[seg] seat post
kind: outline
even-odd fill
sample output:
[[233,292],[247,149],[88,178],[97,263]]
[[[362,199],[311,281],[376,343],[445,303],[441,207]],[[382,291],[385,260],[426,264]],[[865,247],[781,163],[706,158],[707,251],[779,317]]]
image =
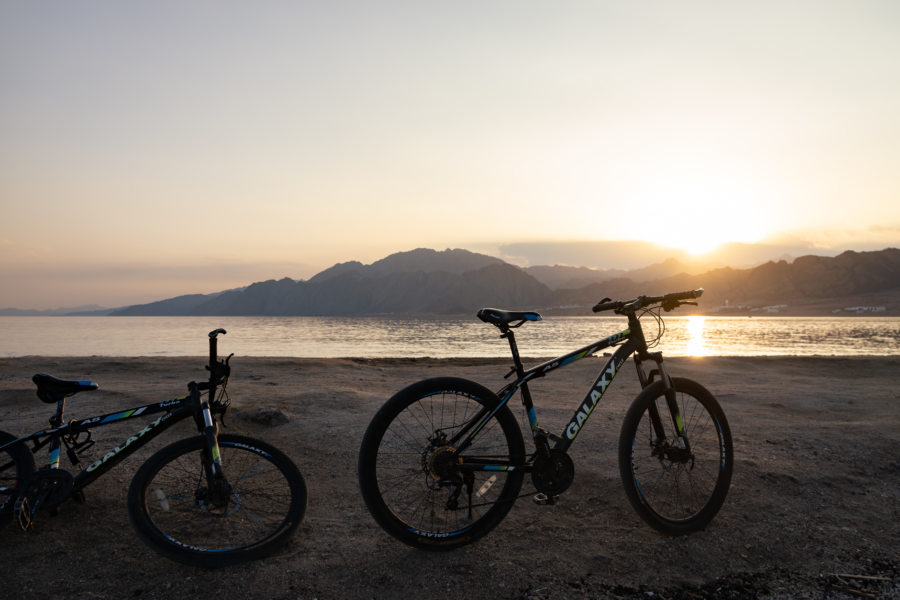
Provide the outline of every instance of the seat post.
[[62,425],[63,421],[65,402],[65,395],[57,401],[57,412],[48,420],[53,428],[58,427]]
[[520,377],[524,375],[524,368],[521,361],[515,340],[514,334],[512,330],[504,327],[502,337],[507,339],[511,350],[517,375]]

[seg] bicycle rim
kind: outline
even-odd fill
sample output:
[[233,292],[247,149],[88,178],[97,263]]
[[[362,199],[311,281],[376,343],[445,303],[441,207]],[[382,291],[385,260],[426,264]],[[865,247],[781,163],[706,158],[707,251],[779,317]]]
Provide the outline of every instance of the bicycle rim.
[[[25,481],[34,473],[35,469],[33,457],[30,451],[23,443],[0,453],[0,527],[13,519],[14,505]],[[0,443],[7,443],[17,439],[10,434],[0,431]]]
[[[422,547],[451,547],[470,542],[485,534],[500,522],[514,502],[522,481],[521,473],[514,470],[465,471],[457,468],[460,460],[478,459],[487,462],[508,463],[513,459],[523,460],[524,446],[514,418],[505,407],[484,426],[472,445],[451,461],[455,436],[485,407],[493,403],[457,385],[439,385],[396,397],[390,413],[372,423],[380,422],[381,434],[373,460],[375,494],[365,493],[371,486],[364,483],[364,494],[371,511],[388,530],[403,541]],[[361,474],[368,467],[363,463]]]
[[152,457],[136,476],[134,496],[138,503],[132,517],[139,534],[158,551],[178,561],[206,566],[218,566],[252,559],[268,552],[287,540],[299,524],[306,506],[306,488],[300,474],[288,459],[270,447],[250,438],[222,435],[218,441],[228,486],[226,490],[217,492],[210,489],[205,476],[206,447],[203,438],[194,438],[174,444]]
[[[630,415],[631,433],[623,432],[622,451],[628,465],[623,465],[623,477],[633,485],[633,503],[643,518],[656,528],[670,534],[682,534],[701,529],[715,516],[724,501],[730,481],[732,460],[730,432],[721,410],[713,397],[698,384],[676,379],[675,384],[677,400],[690,446],[689,454],[679,447],[664,393],[655,394],[635,408],[641,415]],[[666,434],[662,438],[657,435],[650,418],[651,406],[655,406]]]

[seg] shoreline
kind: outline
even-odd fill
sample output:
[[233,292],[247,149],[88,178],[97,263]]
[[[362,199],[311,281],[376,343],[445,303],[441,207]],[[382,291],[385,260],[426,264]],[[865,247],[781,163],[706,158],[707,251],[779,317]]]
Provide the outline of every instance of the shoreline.
[[[256,315],[252,314],[236,315],[132,315],[73,313],[55,314],[25,309],[0,309],[0,318],[7,317],[83,317],[88,318],[105,317],[128,318],[325,318],[346,319],[350,318],[373,319],[412,319],[425,320],[464,319],[475,318],[475,311],[458,313],[416,313],[412,312],[333,315]],[[846,306],[839,308],[831,306],[815,309],[788,307],[778,311],[769,312],[761,308],[747,309],[693,310],[668,315],[675,317],[706,316],[737,317],[791,317],[804,318],[827,317],[900,317],[899,300],[893,300],[884,304],[885,311],[866,310],[849,311]],[[590,305],[571,308],[528,308],[544,316],[557,317],[569,317],[573,316],[594,317],[602,316],[615,317],[613,313],[592,314]]]
[[[362,355],[324,356],[261,355],[234,354],[232,361],[252,360],[257,361],[274,360],[321,361],[363,361],[376,362],[383,361],[390,363],[406,361],[415,362],[427,361],[444,362],[465,362],[469,361],[500,362],[511,362],[511,355],[483,356],[455,356],[441,357],[425,355],[415,356],[366,356]],[[671,355],[664,353],[664,361],[719,360],[731,359],[754,360],[818,360],[841,359],[900,359],[900,348],[896,353],[862,354],[745,354],[723,355]],[[125,355],[121,354],[109,355],[98,354],[84,355],[44,354],[0,355],[0,361],[45,360],[70,361],[87,360],[174,360],[209,361],[206,355],[151,355],[147,354]],[[560,356],[531,356],[522,354],[521,358],[527,369],[531,363],[536,364],[560,358]],[[610,353],[588,356],[580,360],[601,359],[608,358]]]

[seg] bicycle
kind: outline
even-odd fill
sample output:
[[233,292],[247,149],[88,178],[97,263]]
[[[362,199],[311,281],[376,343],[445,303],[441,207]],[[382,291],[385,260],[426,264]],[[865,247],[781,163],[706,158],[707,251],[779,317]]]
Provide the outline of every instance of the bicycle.
[[[16,520],[24,531],[32,527],[38,510],[46,509],[55,514],[62,503],[70,498],[84,502],[84,488],[170,426],[192,416],[200,435],[179,440],[162,448],[145,461],[133,477],[127,495],[128,516],[139,537],[153,549],[172,560],[196,566],[217,567],[255,559],[278,549],[292,537],[303,518],[307,503],[307,487],[299,470],[285,454],[265,442],[244,436],[218,433],[217,415],[223,418],[230,402],[225,390],[231,371],[229,362],[233,354],[220,361],[217,356],[217,335],[227,333],[223,328],[209,332],[209,381],[188,383],[188,395],[117,412],[65,422],[64,417],[65,398],[100,387],[95,382],[62,380],[42,373],[33,376],[40,401],[58,405],[48,428],[20,438],[0,430],[0,526]],[[86,467],[79,458],[95,443],[90,432],[94,428],[156,413],[163,414]],[[49,445],[48,466],[35,470],[34,454]],[[62,448],[77,471],[75,475],[59,467]]]
[[[618,442],[619,471],[630,503],[645,522],[667,535],[681,535],[702,529],[714,518],[725,500],[733,470],[732,441],[727,419],[712,393],[690,379],[668,377],[661,352],[649,352],[665,331],[660,315],[701,296],[703,289],[658,296],[642,296],[626,302],[604,299],[593,307],[594,312],[611,310],[627,318],[628,329],[526,370],[520,358],[513,330],[525,323],[542,320],[539,313],[484,308],[476,314],[483,321],[497,327],[509,344],[514,364],[507,376],[516,379],[495,393],[473,381],[451,377],[432,378],[412,384],[395,394],[379,409],[364,434],[358,461],[359,484],[365,503],[378,524],[401,542],[423,549],[452,549],[483,537],[501,522],[518,498],[526,473],[530,473],[538,504],[554,504],[574,479],[574,464],[567,452],[625,361],[633,355],[641,390],[626,413]],[[611,346],[617,346],[561,433],[555,435],[541,427],[527,383]],[[507,403],[519,390],[531,431],[534,450],[526,455],[522,432]],[[659,335],[648,344],[639,318],[649,313],[658,321]],[[657,366],[648,373],[643,365],[650,361]]]

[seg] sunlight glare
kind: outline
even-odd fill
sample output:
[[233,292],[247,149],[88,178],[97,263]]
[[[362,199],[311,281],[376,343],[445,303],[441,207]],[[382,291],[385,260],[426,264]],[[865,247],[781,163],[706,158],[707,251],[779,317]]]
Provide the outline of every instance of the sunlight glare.
[[765,206],[771,202],[750,175],[738,173],[710,159],[708,164],[701,166],[694,164],[675,164],[654,171],[637,191],[637,200],[647,213],[641,224],[641,239],[665,246],[684,249],[692,254],[703,254],[729,242],[755,243],[769,234]]
[[704,333],[705,317],[701,316],[688,316],[687,321],[688,338],[687,347],[687,354],[690,356],[707,356],[708,354],[704,337]]

